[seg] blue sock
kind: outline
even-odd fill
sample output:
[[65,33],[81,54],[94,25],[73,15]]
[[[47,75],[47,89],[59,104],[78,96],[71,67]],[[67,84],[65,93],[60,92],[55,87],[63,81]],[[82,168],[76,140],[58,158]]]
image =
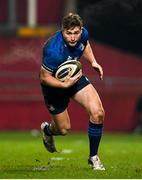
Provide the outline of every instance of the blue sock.
[[96,155],[98,151],[99,145],[101,138],[102,134],[103,124],[94,124],[90,122],[89,121],[88,134],[89,139],[90,153],[90,157]]

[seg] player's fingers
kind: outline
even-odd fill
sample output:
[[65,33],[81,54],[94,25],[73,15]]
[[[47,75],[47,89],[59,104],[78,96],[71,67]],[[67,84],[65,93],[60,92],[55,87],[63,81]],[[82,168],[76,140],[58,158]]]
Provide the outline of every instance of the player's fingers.
[[103,80],[103,71],[101,67],[100,72],[100,79]]
[[77,74],[78,76],[82,76],[82,69],[80,69],[80,70]]
[[69,73],[66,77],[66,81],[70,79],[71,78]]
[[103,80],[103,75],[100,75],[100,79]]
[[82,75],[82,71],[81,71],[79,72],[75,75],[76,76],[70,77],[70,80],[75,83],[76,82],[79,80]]
[[97,66],[99,67],[94,69],[99,73],[99,75],[101,80],[103,80],[103,70],[101,66]]
[[80,70],[73,78],[76,80],[80,79],[80,78],[82,75],[82,70]]

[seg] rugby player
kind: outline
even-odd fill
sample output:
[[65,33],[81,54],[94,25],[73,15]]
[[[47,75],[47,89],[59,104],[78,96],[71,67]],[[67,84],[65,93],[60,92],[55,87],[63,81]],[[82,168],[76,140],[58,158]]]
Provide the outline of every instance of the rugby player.
[[92,166],[94,170],[105,170],[105,169],[99,158],[98,153],[99,146],[102,135],[103,128],[104,114],[104,110],[103,106],[99,96],[96,90],[87,78],[83,75],[81,70],[73,77],[67,77],[64,83],[58,80],[53,76],[60,64],[68,60],[79,60],[82,55],[98,73],[102,81],[103,77],[103,70],[101,66],[97,62],[94,55],[88,39],[88,31],[83,26],[83,22],[81,17],[77,14],[70,13],[64,17],[62,21],[62,25],[61,29],[48,39],[43,48],[43,56],[42,65],[40,71],[40,80],[42,91],[47,109],[48,109],[51,115],[52,121],[50,122],[44,122],[41,124],[41,128],[43,135],[43,142],[47,150],[52,153],[56,151],[54,140],[54,136],[61,135],[66,135],[71,126],[70,123],[70,118],[67,110],[70,98],[79,103],[87,112],[89,116],[88,126],[89,148],[89,154],[88,163]]

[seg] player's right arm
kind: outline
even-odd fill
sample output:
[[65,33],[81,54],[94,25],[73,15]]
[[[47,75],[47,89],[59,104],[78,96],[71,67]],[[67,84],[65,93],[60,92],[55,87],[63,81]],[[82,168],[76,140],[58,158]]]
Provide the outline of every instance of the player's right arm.
[[42,67],[41,66],[40,73],[40,81],[42,84],[57,88],[67,88],[71,86],[77,82],[78,80],[82,75],[82,71],[80,71],[73,77],[67,77],[65,81],[63,82],[62,82],[58,80],[53,76],[51,72],[48,71]]

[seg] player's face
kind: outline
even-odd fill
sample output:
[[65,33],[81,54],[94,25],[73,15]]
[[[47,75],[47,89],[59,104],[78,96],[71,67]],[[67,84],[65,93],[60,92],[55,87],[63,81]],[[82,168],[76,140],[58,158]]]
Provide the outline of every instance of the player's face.
[[81,28],[77,26],[78,27],[76,27],[69,29],[63,29],[62,33],[63,31],[63,36],[68,45],[73,47],[74,46],[76,45],[79,40],[81,36],[82,29]]

